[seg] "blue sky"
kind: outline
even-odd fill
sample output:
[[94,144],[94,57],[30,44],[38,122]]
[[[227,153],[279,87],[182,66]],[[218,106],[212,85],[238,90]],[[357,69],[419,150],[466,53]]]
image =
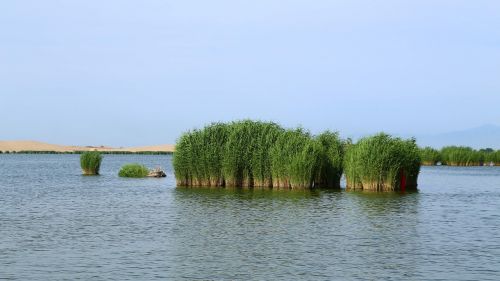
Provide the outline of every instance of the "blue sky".
[[431,134],[458,130],[487,124],[500,125],[500,1],[281,1],[269,0],[237,1],[52,1],[17,1],[0,2],[0,140],[31,139],[63,144],[130,146],[174,142],[181,132],[210,122],[249,118],[275,121],[287,126],[301,125],[315,133],[327,129],[340,131],[344,137],[381,131],[408,135]]

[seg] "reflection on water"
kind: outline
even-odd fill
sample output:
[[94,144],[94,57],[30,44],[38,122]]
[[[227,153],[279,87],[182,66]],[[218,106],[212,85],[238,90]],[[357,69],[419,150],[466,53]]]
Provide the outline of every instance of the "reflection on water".
[[[170,156],[105,155],[101,177],[82,177],[79,170],[78,156],[72,155],[0,155],[0,278],[30,280],[64,279],[141,280],[163,279],[182,280],[381,280],[500,280],[500,240],[500,167],[471,168],[423,167],[418,193],[375,193],[322,190],[305,191],[175,188]],[[167,171],[167,179],[122,179],[116,176],[121,164],[138,161],[151,167],[162,165]],[[33,171],[28,174],[19,174],[20,170]]]

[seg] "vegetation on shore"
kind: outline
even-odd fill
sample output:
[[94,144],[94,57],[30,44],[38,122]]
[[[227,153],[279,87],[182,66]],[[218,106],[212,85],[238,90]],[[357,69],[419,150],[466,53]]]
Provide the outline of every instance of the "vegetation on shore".
[[288,189],[301,189],[319,186],[339,188],[344,150],[344,145],[336,133],[326,132],[318,136],[314,136],[302,129],[284,129],[276,123],[244,120],[230,123],[213,123],[200,130],[194,130],[184,133],[177,142],[173,162],[178,186],[207,186],[252,187],[257,188],[268,187]]
[[483,151],[484,154],[485,164],[488,165],[492,163],[494,164],[492,165],[500,166],[500,150],[492,151],[494,150],[491,150],[487,151]]
[[[3,152],[4,153],[9,154],[82,154],[86,152],[87,151],[64,151],[66,152],[58,151],[48,151],[28,150],[24,150],[22,151],[7,151]],[[125,151],[98,151],[102,154],[113,154],[120,155],[124,154],[147,155],[169,155],[173,154],[173,152],[163,151],[141,151],[137,152]],[[0,151],[1,154],[2,152],[2,151]]]
[[476,166],[491,165],[491,164],[499,166],[500,164],[500,150],[496,151],[490,148],[477,150],[464,146],[446,146],[439,151],[433,148],[427,147],[420,149],[420,153],[422,160],[422,165],[436,165],[439,161],[442,165],[455,166]]
[[443,164],[451,166],[478,166],[484,164],[484,157],[482,153],[476,151],[469,147],[459,146],[449,146],[445,147],[441,150],[442,160]]
[[99,173],[101,163],[102,159],[101,153],[96,151],[89,151],[81,154],[80,158],[80,162],[82,170],[84,175],[98,175]]
[[420,169],[421,159],[419,151],[414,139],[406,140],[395,138],[383,133],[374,136],[362,138],[355,144],[349,146],[346,152],[344,164],[347,185],[346,189],[357,190],[382,191],[398,191],[404,189],[416,189],[417,185],[417,180]]
[[428,146],[420,150],[420,156],[422,161],[422,165],[431,166],[431,165],[435,165],[439,162],[441,161],[441,152],[431,147]]
[[131,163],[133,164],[127,164],[121,167],[121,168],[118,175],[121,177],[138,178],[143,178],[148,176],[149,172],[149,171],[145,166],[135,163]]

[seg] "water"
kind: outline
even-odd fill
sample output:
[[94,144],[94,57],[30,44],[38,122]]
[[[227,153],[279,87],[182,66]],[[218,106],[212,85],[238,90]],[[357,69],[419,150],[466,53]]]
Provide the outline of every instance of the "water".
[[[500,167],[461,168],[443,167],[423,167],[419,182],[419,192],[404,195],[325,191],[299,192],[275,191],[251,191],[175,188],[170,156],[104,155],[101,177],[80,176],[78,155],[0,155],[0,280],[148,280],[161,279],[186,280],[500,280]],[[167,179],[124,179],[117,176],[120,165],[130,162],[139,162],[151,167],[159,165],[166,169]]]

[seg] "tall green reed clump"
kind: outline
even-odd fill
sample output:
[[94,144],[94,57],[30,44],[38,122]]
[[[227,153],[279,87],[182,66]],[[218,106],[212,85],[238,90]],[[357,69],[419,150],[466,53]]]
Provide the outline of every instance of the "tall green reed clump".
[[267,123],[258,121],[244,120],[245,121],[234,122],[229,125],[230,131],[225,147],[222,165],[226,186],[239,187],[272,187],[271,161],[269,156],[271,148],[284,130],[278,125],[274,123]]
[[420,149],[420,156],[422,161],[422,165],[431,166],[435,165],[439,162],[441,161],[441,152],[431,147],[427,146],[427,147]]
[[216,186],[239,187],[307,188],[322,185],[338,188],[342,171],[341,166],[343,154],[343,146],[337,134],[328,132],[316,137],[301,129],[293,130],[285,130],[276,123],[244,120],[225,124],[215,123],[210,125],[201,130],[193,130],[182,135],[177,142],[173,163],[178,186]]
[[327,131],[315,137],[320,147],[321,151],[320,166],[315,181],[315,186],[330,188],[340,188],[340,181],[343,171],[343,165],[346,143],[340,139],[338,133]]
[[297,189],[310,188],[314,186],[314,181],[319,171],[321,163],[321,148],[318,142],[313,139],[309,132],[304,131],[302,128],[292,130],[288,130],[281,134],[272,149],[270,155],[272,163],[271,169],[273,180],[273,187],[281,189]]
[[485,155],[483,152],[476,151],[470,147],[460,146],[449,146],[442,148],[441,152],[443,164],[451,166],[478,166],[483,164]]
[[175,172],[176,181],[178,186],[224,186],[224,181],[222,169],[222,164],[225,147],[228,138],[229,128],[228,124],[218,123],[213,123],[200,130],[194,130],[183,134],[176,143],[176,150],[173,157],[173,164]]
[[82,153],[80,157],[80,162],[82,170],[84,175],[97,175],[99,174],[100,166],[102,161],[102,157],[100,152],[96,151],[88,151],[83,153]]
[[355,189],[374,191],[400,191],[403,178],[406,182],[406,189],[416,189],[417,185],[417,180],[420,169],[421,160],[419,150],[414,139],[406,140],[395,138],[383,133],[374,136],[362,138],[355,145],[350,145],[346,152],[344,166],[347,183],[347,189],[357,190]]

